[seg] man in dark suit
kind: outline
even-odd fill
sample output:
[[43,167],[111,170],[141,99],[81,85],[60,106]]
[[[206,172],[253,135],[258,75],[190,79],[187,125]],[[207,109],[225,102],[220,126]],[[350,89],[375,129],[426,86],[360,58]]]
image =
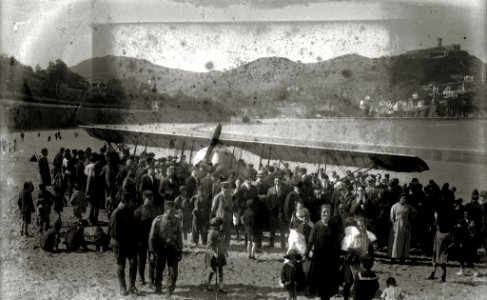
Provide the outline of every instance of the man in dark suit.
[[140,194],[147,190],[152,192],[154,197],[154,206],[159,207],[161,207],[162,203],[161,202],[161,197],[159,197],[159,194],[160,180],[155,176],[156,174],[154,167],[152,163],[148,165],[147,172],[146,174],[142,175],[139,186],[138,190]]
[[288,223],[286,223],[284,212],[284,208],[286,197],[288,194],[288,190],[286,186],[282,183],[280,178],[276,177],[274,180],[274,186],[268,189],[266,202],[269,213],[270,227],[270,242],[269,246],[274,248],[275,232],[278,231],[280,232],[281,249],[285,249],[286,245],[285,238],[285,232],[287,231]]
[[158,189],[159,194],[163,197],[165,201],[174,201],[174,200],[179,194],[179,182],[175,174],[175,170],[173,166],[171,166],[167,168],[166,172],[167,176],[160,182],[159,191]]
[[187,188],[187,194],[189,198],[190,198],[196,194],[196,188],[198,185],[199,181],[196,175],[196,170],[194,170],[191,172],[191,176],[187,177],[185,181],[185,185]]

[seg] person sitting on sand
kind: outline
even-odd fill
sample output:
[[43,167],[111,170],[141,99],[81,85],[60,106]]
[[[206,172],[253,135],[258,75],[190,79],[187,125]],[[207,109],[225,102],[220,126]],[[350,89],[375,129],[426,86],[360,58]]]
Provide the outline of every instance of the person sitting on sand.
[[103,229],[99,226],[97,226],[94,235],[94,242],[96,249],[96,251],[100,251],[101,252],[109,250],[110,246],[109,248],[110,239],[109,235],[103,231]]
[[40,244],[42,249],[45,251],[50,252],[54,252],[58,251],[58,247],[60,242],[60,236],[61,222],[57,222],[54,224],[54,228],[50,229],[43,233]]
[[393,277],[389,277],[386,281],[386,289],[384,289],[382,293],[380,298],[386,300],[400,300],[404,299],[404,295],[400,288],[397,287],[396,279]]
[[82,220],[75,222],[71,228],[66,232],[65,242],[67,247],[67,250],[72,251],[76,251],[80,249],[80,247],[82,247],[84,251],[88,251],[86,240],[84,238],[84,229],[88,224],[89,223],[85,220]]

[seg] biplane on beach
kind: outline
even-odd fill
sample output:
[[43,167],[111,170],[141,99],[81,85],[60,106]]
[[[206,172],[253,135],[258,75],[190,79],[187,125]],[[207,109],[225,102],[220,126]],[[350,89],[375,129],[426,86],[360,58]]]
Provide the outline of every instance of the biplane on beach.
[[[398,153],[389,153],[374,145],[365,145],[351,142],[347,143],[330,142],[309,138],[300,138],[310,136],[304,132],[298,137],[287,134],[254,134],[252,130],[226,131],[223,125],[219,123],[216,127],[212,124],[149,124],[145,125],[80,125],[90,136],[117,145],[133,145],[147,148],[152,147],[185,151],[191,150],[190,160],[193,165],[212,160],[212,155],[226,153],[234,161],[235,147],[259,156],[260,160],[269,160],[324,165],[344,166],[357,169],[353,172],[375,170],[384,170],[396,172],[421,172],[429,170],[428,164],[419,157]],[[198,151],[193,157],[193,151]],[[260,126],[255,124],[250,126]]]

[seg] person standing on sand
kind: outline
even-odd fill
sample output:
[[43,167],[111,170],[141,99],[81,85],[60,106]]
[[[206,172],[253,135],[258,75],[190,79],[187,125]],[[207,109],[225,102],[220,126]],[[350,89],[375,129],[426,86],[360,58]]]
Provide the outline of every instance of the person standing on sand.
[[20,192],[19,197],[17,202],[19,209],[21,213],[22,221],[21,230],[20,234],[23,235],[29,236],[28,230],[28,226],[31,222],[31,215],[35,210],[32,198],[32,193],[34,189],[32,182],[24,182],[23,186],[23,190]]
[[42,156],[38,161],[38,169],[40,177],[40,182],[46,186],[46,187],[51,186],[51,179],[49,167],[48,158],[47,160],[48,150],[44,147],[41,151]]
[[23,131],[21,131],[20,137],[21,135],[21,140],[23,143],[24,139],[25,136]]
[[388,251],[388,256],[391,257],[391,262],[395,262],[396,259],[400,259],[400,262],[403,263],[405,259],[409,257],[409,253],[411,237],[411,226],[410,222],[416,213],[416,209],[406,203],[406,194],[402,192],[399,196],[399,201],[391,207],[390,215],[390,219],[393,224],[392,225],[390,233]]
[[[137,230],[137,225],[134,213],[134,204],[129,198],[124,195],[118,207],[113,212],[111,215],[110,224],[110,229],[111,243],[116,261],[117,265],[117,274],[120,286],[120,295],[134,294],[138,295],[138,291],[135,285],[137,270],[137,257],[139,233]],[[125,270],[126,260],[129,260],[129,276],[130,280],[128,291],[125,278]]]
[[216,195],[213,201],[211,209],[211,216],[216,217],[221,219],[223,223],[223,232],[225,244],[225,251],[228,251],[230,244],[230,235],[232,231],[233,225],[233,209],[232,190],[230,182],[221,182],[222,191]]
[[64,147],[61,147],[59,151],[55,156],[53,160],[53,175],[54,177],[59,173],[61,172],[62,165],[64,153],[65,151]]
[[167,298],[171,297],[175,287],[178,275],[178,263],[182,258],[183,241],[181,221],[176,215],[173,201],[165,201],[165,211],[163,215],[156,217],[152,223],[151,229],[149,235],[149,255],[150,261],[156,264],[155,276],[154,280],[155,284],[155,291],[158,295],[162,293],[162,277],[166,264],[168,268],[168,280],[166,294]]
[[[143,195],[144,203],[135,210],[134,214],[139,237],[138,248],[138,270],[141,284],[145,286],[145,268],[148,252],[148,240],[151,227],[153,220],[158,216],[162,214],[162,208],[154,206],[153,200],[154,200],[153,192],[149,190],[144,190]],[[149,287],[154,289],[154,280],[155,266],[153,263],[149,262]]]
[[[325,300],[329,299],[338,292],[339,280],[339,267],[338,263],[339,259],[339,228],[336,223],[331,217],[331,204],[323,204],[321,208],[321,220],[316,222],[311,231],[305,255],[305,257],[311,257],[311,264],[308,276],[308,291],[311,296],[316,295]],[[313,256],[310,255],[310,251],[313,251]]]

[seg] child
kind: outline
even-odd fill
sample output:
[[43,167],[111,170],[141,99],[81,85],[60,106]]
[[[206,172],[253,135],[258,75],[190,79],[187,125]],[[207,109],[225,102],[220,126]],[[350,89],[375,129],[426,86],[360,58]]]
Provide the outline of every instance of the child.
[[190,200],[187,196],[187,187],[183,185],[180,188],[180,194],[174,201],[175,209],[180,212],[178,213],[182,220],[182,226],[183,236],[184,240],[187,240],[187,234],[191,231],[192,221],[192,209]]
[[285,260],[283,265],[281,269],[281,286],[283,286],[288,293],[287,298],[288,300],[293,299],[297,299],[297,291],[303,290],[305,282],[305,275],[302,268],[301,264],[302,256],[293,248],[288,254],[284,256]]
[[50,252],[54,252],[58,250],[58,248],[60,241],[60,236],[61,222],[56,221],[54,225],[54,228],[48,230],[42,235],[41,240],[41,248],[45,251]]
[[97,226],[97,227],[94,234],[94,243],[96,247],[96,251],[100,251],[101,252],[106,251],[109,249],[110,237],[103,230],[100,226]]
[[442,221],[438,221],[436,227],[437,227],[434,239],[432,260],[433,264],[433,270],[431,274],[428,278],[429,280],[433,280],[436,272],[437,266],[439,264],[443,272],[441,279],[442,283],[446,281],[446,264],[448,260],[448,253],[454,244],[453,245],[453,240],[452,235],[450,232],[449,220]]
[[77,182],[74,187],[75,190],[71,197],[70,202],[72,206],[73,204],[73,213],[75,217],[79,220],[83,220],[83,213],[85,213],[88,204],[87,201],[86,195],[84,191],[80,189],[80,186]]
[[51,207],[53,202],[54,196],[48,191],[46,189],[45,185],[41,183],[39,186],[40,191],[39,194],[39,198],[37,204],[37,210],[38,218],[37,222],[39,227],[39,232],[43,233],[44,229],[47,230],[50,228],[50,219]]
[[248,241],[247,245],[248,257],[250,259],[255,259],[256,248],[255,237],[256,239],[255,222],[255,214],[253,208],[253,204],[254,206],[253,200],[249,199],[246,203],[246,208],[242,216],[242,222],[244,226],[246,236]]
[[220,218],[212,218],[210,221],[210,228],[208,236],[207,250],[206,252],[205,259],[206,265],[211,267],[210,273],[208,277],[207,288],[208,292],[212,290],[212,278],[215,273],[217,273],[217,282],[219,283],[217,287],[220,293],[227,293],[223,288],[223,268],[226,264],[225,249],[224,239],[223,235],[221,231],[221,227],[223,223]]
[[84,238],[84,229],[88,224],[89,223],[85,220],[80,220],[82,221],[76,221],[70,229],[66,232],[65,243],[68,251],[76,251],[82,247],[84,251],[88,251],[86,240]]
[[397,287],[395,278],[393,277],[389,277],[386,281],[386,290],[385,288],[381,295],[381,299],[388,300],[400,300],[404,299],[404,296],[400,288]]
[[32,193],[34,189],[32,182],[24,182],[23,186],[23,190],[20,192],[19,197],[17,202],[19,209],[21,213],[22,221],[21,230],[20,234],[23,235],[29,236],[28,231],[28,226],[31,222],[31,215],[35,210],[32,198]]
[[357,273],[357,277],[354,284],[354,300],[371,300],[374,298],[377,291],[379,287],[378,279],[375,273],[371,270],[374,262],[374,259],[367,255],[360,259],[362,266],[364,270]]

